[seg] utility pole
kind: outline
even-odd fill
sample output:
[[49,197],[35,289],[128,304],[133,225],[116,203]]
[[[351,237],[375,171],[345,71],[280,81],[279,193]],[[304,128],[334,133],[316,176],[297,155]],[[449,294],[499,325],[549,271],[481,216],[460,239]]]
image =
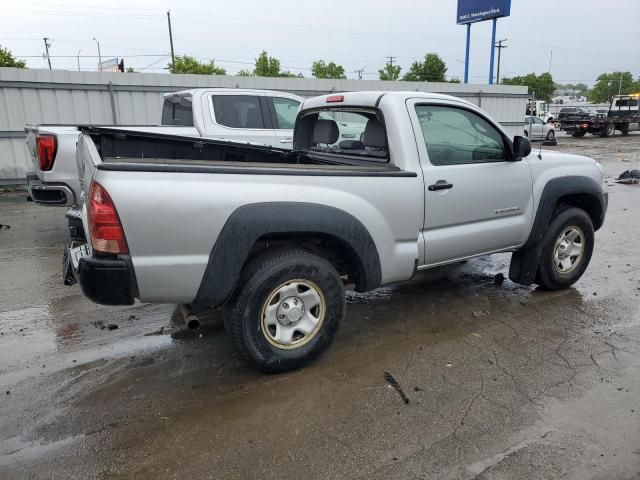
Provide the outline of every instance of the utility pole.
[[621,95],[622,82],[623,78],[623,72],[620,72],[620,78],[619,87],[619,91],[618,95]]
[[388,60],[388,64],[392,67],[393,67],[394,61],[394,59],[397,57],[392,56],[388,56],[386,57]]
[[175,60],[174,47],[172,33],[172,27],[171,22],[170,11],[167,11],[168,27],[169,33],[169,37],[171,50],[172,68],[176,67],[175,66]]
[[80,68],[80,57],[81,49],[79,49],[77,55],[77,67],[78,71],[82,70]]
[[500,84],[500,76],[501,56],[501,51],[503,48],[507,48],[507,46],[502,43],[507,41],[507,39],[500,39],[495,46],[498,50],[497,72],[497,77],[496,84]]
[[52,45],[49,42],[50,39],[46,37],[43,38],[43,39],[45,46],[46,53],[46,57],[48,62],[49,70],[51,70],[52,69],[49,51],[49,47]]
[[553,54],[553,50],[551,50],[550,53],[549,65],[548,72],[549,74],[551,71],[552,62]]
[[98,67],[98,69],[101,73],[102,69],[102,64],[100,46],[99,42],[94,36],[93,40],[97,43],[98,55],[99,62]]
[[362,80],[365,69],[368,65],[364,65],[361,69],[355,71],[358,75],[358,80]]

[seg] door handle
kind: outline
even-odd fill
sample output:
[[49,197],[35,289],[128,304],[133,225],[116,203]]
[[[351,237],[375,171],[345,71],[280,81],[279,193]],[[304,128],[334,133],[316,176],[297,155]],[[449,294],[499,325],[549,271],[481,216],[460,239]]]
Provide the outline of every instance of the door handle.
[[440,180],[433,184],[428,186],[428,190],[431,191],[435,191],[449,189],[453,188],[453,184],[449,183],[445,180]]

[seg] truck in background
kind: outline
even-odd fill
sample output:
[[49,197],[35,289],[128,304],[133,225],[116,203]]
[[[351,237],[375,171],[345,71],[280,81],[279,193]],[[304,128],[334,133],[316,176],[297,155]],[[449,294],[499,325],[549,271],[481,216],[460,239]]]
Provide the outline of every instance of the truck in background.
[[[272,91],[210,88],[203,88],[164,94],[160,125],[138,126],[115,126],[111,128],[159,134],[177,135],[252,143],[291,149],[294,122],[303,98],[289,93]],[[79,133],[76,125],[41,125],[25,125],[27,148],[34,168],[27,175],[27,184],[30,196],[37,204],[69,207],[78,204],[80,197],[80,188],[76,163],[76,145]]]
[[583,137],[588,133],[606,138],[612,136],[618,129],[624,136],[633,131],[640,131],[640,94],[633,94],[629,95],[616,95],[611,100],[607,114],[605,115],[592,108],[566,107],[560,110],[558,121],[560,129],[575,137]]

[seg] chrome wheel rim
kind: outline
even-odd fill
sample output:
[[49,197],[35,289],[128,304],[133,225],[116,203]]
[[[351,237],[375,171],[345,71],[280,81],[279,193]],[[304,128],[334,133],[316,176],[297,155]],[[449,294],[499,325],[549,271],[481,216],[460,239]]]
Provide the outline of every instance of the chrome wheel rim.
[[571,226],[564,229],[555,242],[553,260],[554,267],[559,274],[567,274],[575,270],[580,263],[584,255],[585,245],[585,237],[583,232],[579,227]]
[[555,136],[555,134],[553,130],[549,131],[547,135],[547,139],[552,140]]
[[320,329],[324,321],[326,309],[326,303],[323,293],[315,283],[305,279],[298,279],[286,282],[272,290],[263,305],[261,313],[261,327],[263,334],[269,343],[278,348],[285,349],[293,349],[304,345],[313,339]]

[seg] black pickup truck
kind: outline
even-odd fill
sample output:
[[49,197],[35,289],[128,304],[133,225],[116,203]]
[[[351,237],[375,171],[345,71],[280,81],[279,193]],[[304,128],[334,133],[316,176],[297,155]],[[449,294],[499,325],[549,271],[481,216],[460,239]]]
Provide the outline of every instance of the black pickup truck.
[[560,129],[575,137],[582,137],[588,133],[605,137],[611,137],[618,129],[624,136],[631,131],[640,130],[640,95],[617,95],[612,98],[609,110],[607,115],[599,113],[594,109],[586,107],[566,107],[560,110],[558,117]]

